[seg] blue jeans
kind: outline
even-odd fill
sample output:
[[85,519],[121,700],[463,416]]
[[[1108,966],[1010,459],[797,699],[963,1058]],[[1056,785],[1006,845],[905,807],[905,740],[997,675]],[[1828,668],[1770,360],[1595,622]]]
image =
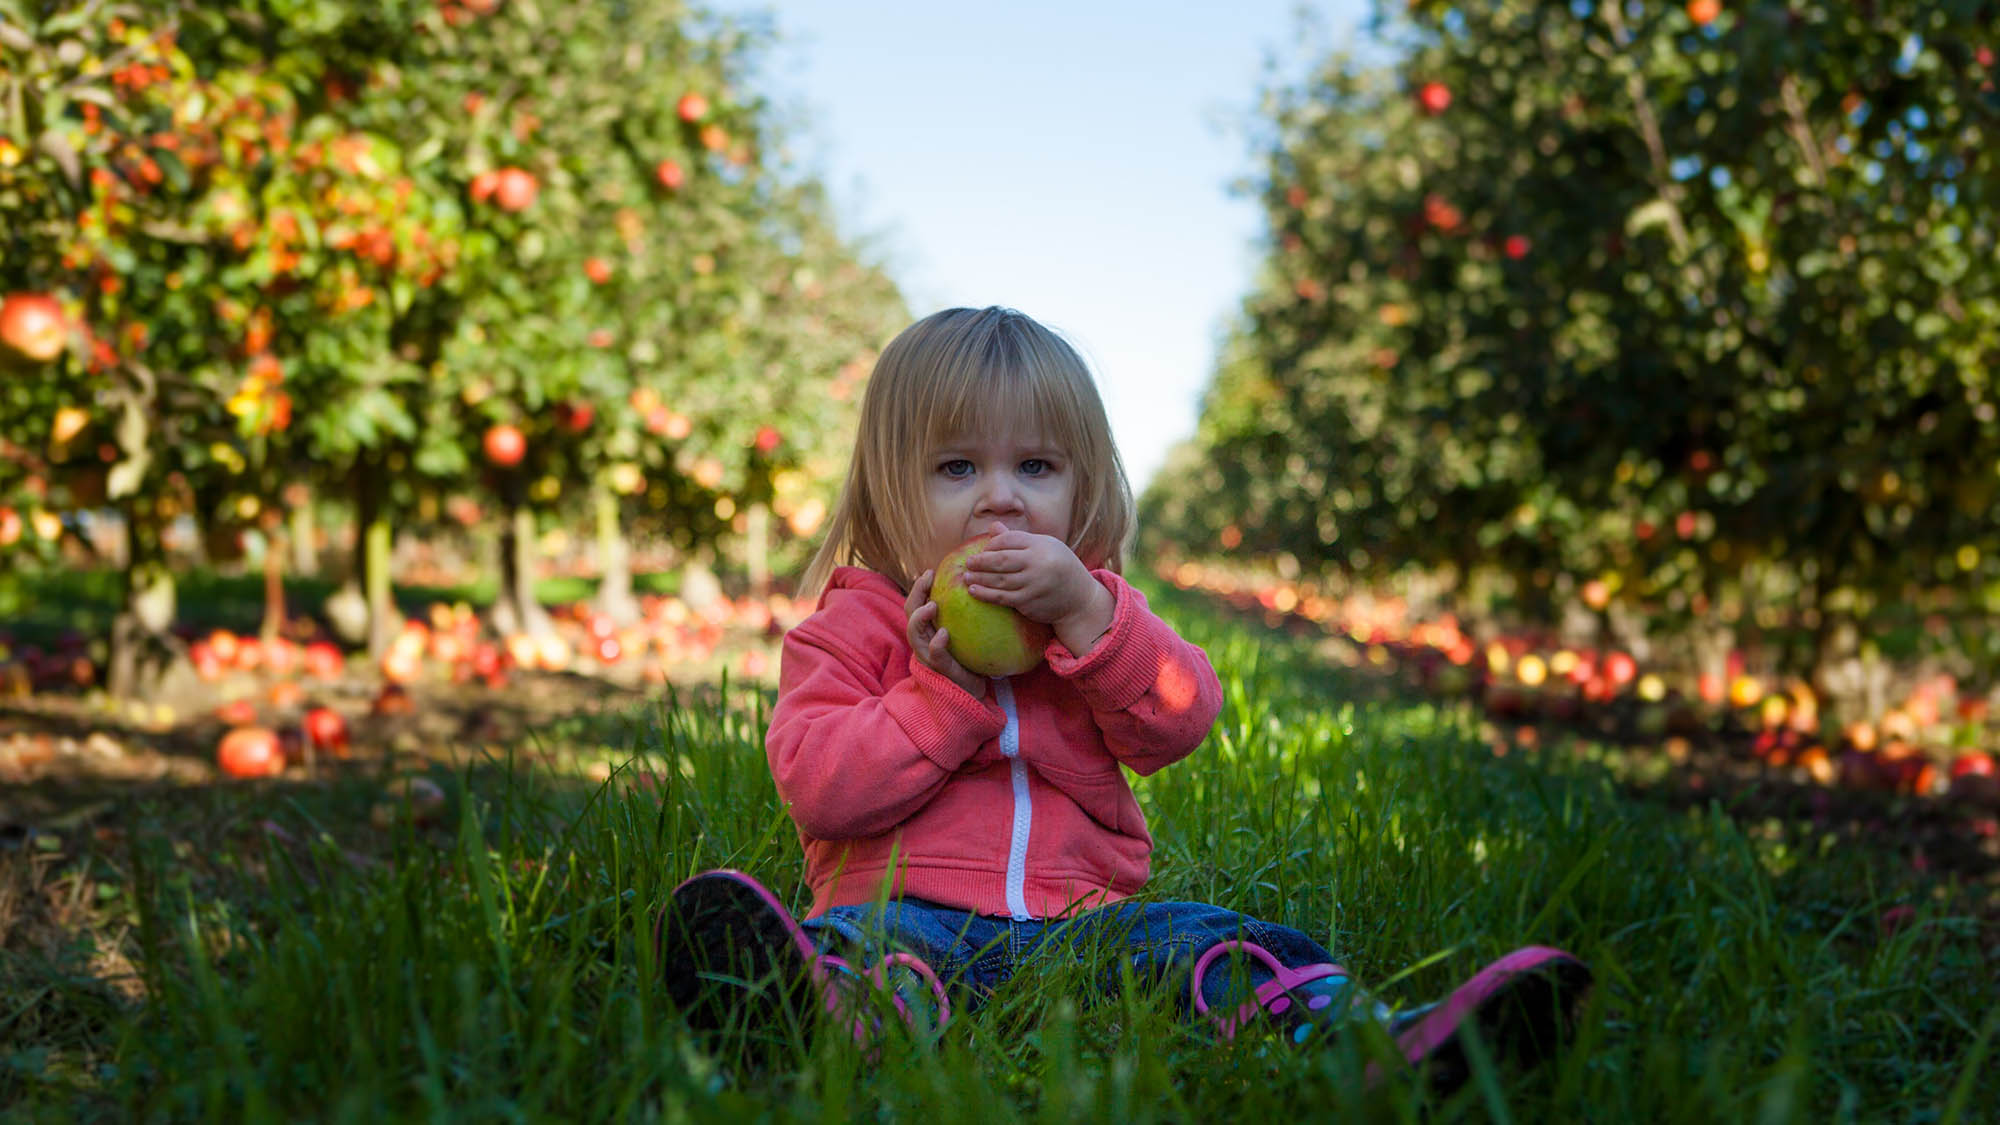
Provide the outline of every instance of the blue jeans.
[[[1106,996],[1119,989],[1128,965],[1134,980],[1153,984],[1173,980],[1183,1014],[1193,1011],[1186,977],[1202,954],[1220,942],[1240,939],[1260,945],[1288,969],[1332,962],[1333,957],[1324,947],[1300,931],[1203,903],[1123,901],[1064,919],[1019,921],[970,913],[911,898],[886,903],[836,907],[803,924],[822,952],[838,954],[863,965],[895,950],[918,955],[975,1007],[989,992],[1040,958],[1100,961],[1105,967],[1098,986]],[[1224,1011],[1248,998],[1248,991],[1270,980],[1272,975],[1256,962],[1239,959],[1240,971],[1230,972],[1228,959],[1219,958],[1203,978],[1204,998],[1212,1010]],[[1347,987],[1346,978],[1326,978],[1314,991],[1336,991]]]

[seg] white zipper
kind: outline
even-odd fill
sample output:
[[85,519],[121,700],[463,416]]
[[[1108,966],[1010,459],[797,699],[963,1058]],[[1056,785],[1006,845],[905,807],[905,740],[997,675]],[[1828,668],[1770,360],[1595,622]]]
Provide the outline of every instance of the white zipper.
[[1013,797],[1013,818],[1006,878],[1006,899],[1011,918],[1017,921],[1033,920],[1025,899],[1025,866],[1031,826],[1032,808],[1027,766],[1019,757],[1019,719],[1011,687],[1006,678],[997,676],[993,681],[997,699],[1005,715],[1006,722],[1000,737],[1000,751],[1010,762]]

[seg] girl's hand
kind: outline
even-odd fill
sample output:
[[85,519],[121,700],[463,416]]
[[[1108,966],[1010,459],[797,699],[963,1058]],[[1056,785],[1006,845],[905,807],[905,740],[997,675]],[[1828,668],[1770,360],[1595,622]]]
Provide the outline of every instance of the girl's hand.
[[1099,583],[1065,542],[1052,536],[1001,528],[967,564],[968,590],[978,599],[1011,607],[1028,618],[1051,626],[1075,656],[1085,655],[1110,627],[1116,606],[1112,594]]
[[950,679],[975,698],[983,698],[988,685],[984,679],[964,668],[950,653],[948,632],[937,625],[938,607],[930,595],[935,570],[926,570],[916,578],[906,599],[905,607],[908,617],[907,636],[918,661]]

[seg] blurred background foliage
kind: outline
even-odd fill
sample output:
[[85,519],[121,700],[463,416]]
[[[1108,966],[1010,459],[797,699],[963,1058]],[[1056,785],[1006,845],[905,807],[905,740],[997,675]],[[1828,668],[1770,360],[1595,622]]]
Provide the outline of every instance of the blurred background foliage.
[[[351,533],[349,571],[379,651],[396,623],[385,560],[396,533],[477,529],[500,539],[500,622],[506,630],[547,627],[533,600],[525,544],[553,526],[593,526],[605,569],[629,568],[628,534],[659,538],[683,558],[709,559],[720,541],[749,542],[752,569],[816,529],[830,498],[873,349],[907,319],[894,283],[834,226],[820,185],[790,164],[782,128],[754,82],[763,33],[674,0],[578,5],[516,0],[247,0],[225,4],[74,1],[0,11],[0,199],[0,290],[10,294],[0,329],[12,374],[0,382],[0,553],[13,574],[59,564],[97,516],[115,525],[127,607],[111,635],[113,690],[130,692],[175,619],[173,530],[193,518],[209,562],[241,559],[246,531],[306,544],[323,535],[312,518],[330,510]],[[627,577],[605,585],[606,611],[634,616]]]
[[1377,30],[1406,49],[1390,71],[1330,56],[1308,78],[1263,92],[1260,170],[1248,184],[1268,213],[1262,276],[1237,316],[1198,427],[1143,498],[1149,548],[1189,556],[1245,555],[1337,582],[1374,583],[1419,573],[1444,605],[1465,609],[1479,591],[1536,620],[1558,620],[1567,607],[1630,622],[1633,638],[1689,637],[1693,660],[1714,663],[1733,644],[1765,643],[1779,663],[1807,672],[1872,651],[1871,635],[1912,611],[1984,616],[2000,608],[2000,427],[1992,369],[2000,351],[1995,255],[1996,4],[1974,0],[1600,2],[1524,0],[1472,5],[1417,0],[1378,12]]

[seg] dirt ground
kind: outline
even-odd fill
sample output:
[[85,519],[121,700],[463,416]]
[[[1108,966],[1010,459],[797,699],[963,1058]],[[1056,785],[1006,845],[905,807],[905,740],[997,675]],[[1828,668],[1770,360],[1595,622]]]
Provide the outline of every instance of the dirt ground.
[[288,745],[288,756],[297,758],[286,777],[303,780],[406,771],[429,762],[457,762],[482,750],[525,745],[538,732],[578,715],[619,714],[674,693],[713,692],[726,672],[731,688],[775,685],[776,645],[766,638],[737,636],[706,660],[667,667],[667,683],[645,682],[637,662],[565,672],[513,671],[504,687],[455,682],[436,672],[407,686],[408,707],[378,708],[381,679],[360,674],[329,683],[306,683],[304,699],[282,708],[261,702],[267,681],[241,674],[219,684],[193,683],[135,713],[87,694],[44,692],[0,702],[0,847],[15,846],[38,831],[75,830],[109,817],[119,800],[224,778],[215,761],[217,744],[230,727],[214,712],[229,697],[260,701],[258,721],[281,732],[295,732],[306,708],[325,706],[343,715],[350,730],[351,750],[339,759]]

